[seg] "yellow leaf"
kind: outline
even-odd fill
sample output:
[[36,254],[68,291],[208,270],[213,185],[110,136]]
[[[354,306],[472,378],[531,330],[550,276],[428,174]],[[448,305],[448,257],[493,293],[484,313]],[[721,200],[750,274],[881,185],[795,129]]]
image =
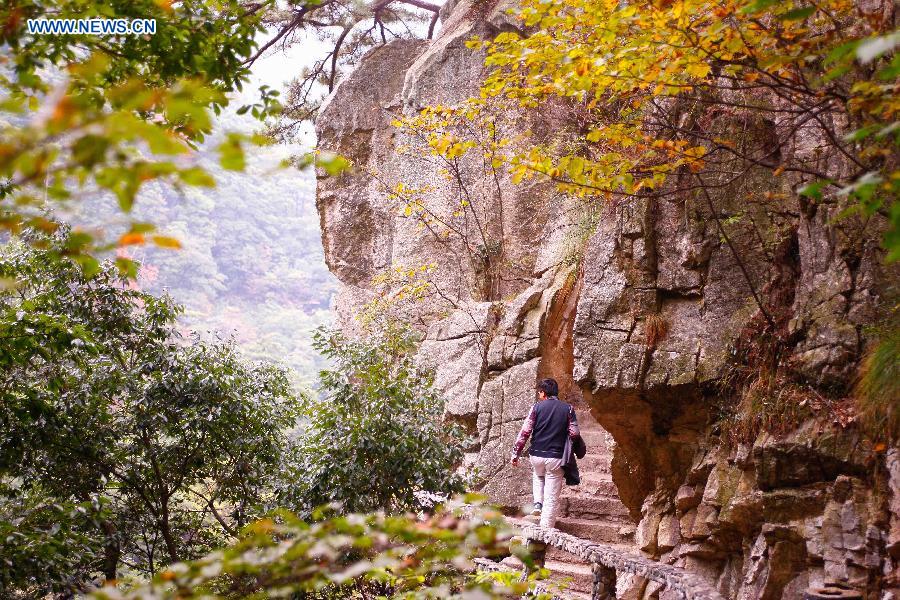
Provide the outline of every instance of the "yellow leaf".
[[586,75],[590,68],[590,62],[585,59],[580,59],[576,65],[575,70],[576,74],[582,77]]
[[182,247],[180,241],[174,237],[166,236],[156,235],[152,237],[152,239],[155,245],[162,248],[179,249]]
[[685,70],[688,74],[694,77],[701,79],[706,78],[709,73],[711,69],[710,65],[703,63],[694,63],[687,66]]

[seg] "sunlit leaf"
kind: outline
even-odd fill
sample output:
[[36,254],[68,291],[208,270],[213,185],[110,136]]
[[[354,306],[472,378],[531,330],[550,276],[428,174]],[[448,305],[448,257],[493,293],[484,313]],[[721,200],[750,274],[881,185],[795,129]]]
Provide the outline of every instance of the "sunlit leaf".
[[139,245],[144,244],[146,240],[144,235],[141,233],[134,232],[130,233],[127,233],[121,236],[118,241],[118,246]]
[[179,249],[182,247],[180,241],[175,238],[167,236],[156,235],[151,237],[154,244],[160,247],[172,249]]

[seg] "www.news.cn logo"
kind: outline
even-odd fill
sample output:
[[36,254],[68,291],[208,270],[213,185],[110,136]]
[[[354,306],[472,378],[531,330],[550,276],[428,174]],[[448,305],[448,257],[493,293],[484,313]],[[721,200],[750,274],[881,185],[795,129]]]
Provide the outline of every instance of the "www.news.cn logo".
[[27,29],[29,34],[42,35],[95,35],[100,36],[123,35],[143,35],[156,33],[156,19],[105,19],[95,18],[93,19],[27,19]]

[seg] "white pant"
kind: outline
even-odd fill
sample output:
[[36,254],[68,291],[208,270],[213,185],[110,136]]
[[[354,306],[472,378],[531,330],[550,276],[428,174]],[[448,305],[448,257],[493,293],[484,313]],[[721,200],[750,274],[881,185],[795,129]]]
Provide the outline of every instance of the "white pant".
[[561,458],[549,458],[530,456],[530,460],[533,470],[533,494],[534,502],[542,504],[540,524],[543,527],[555,527],[557,507],[564,480]]

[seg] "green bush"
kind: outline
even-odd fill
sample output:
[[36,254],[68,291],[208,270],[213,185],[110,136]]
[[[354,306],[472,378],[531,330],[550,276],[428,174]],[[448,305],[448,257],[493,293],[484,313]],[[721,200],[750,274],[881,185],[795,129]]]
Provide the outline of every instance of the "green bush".
[[[283,372],[272,366],[245,362],[230,342],[207,343],[181,335],[175,321],[179,308],[168,297],[159,298],[133,289],[111,264],[91,276],[64,254],[70,237],[60,236],[28,244],[15,242],[0,248],[0,277],[16,283],[0,295],[0,483],[17,493],[0,496],[0,528],[27,521],[36,543],[16,545],[17,563],[34,566],[35,576],[50,586],[58,571],[41,568],[47,548],[56,548],[67,560],[79,562],[77,572],[109,579],[131,572],[151,575],[167,564],[197,557],[234,539],[239,529],[264,514],[289,446],[288,433],[296,424],[301,404]],[[48,546],[46,533],[66,509],[61,507],[94,502],[107,509],[92,529],[85,524],[55,531]],[[34,575],[22,566],[17,583],[8,580],[6,588],[30,589]],[[84,551],[81,535],[100,541],[102,555]],[[26,496],[43,509],[36,512],[20,501]],[[70,543],[59,539],[71,529]],[[31,547],[35,558],[25,556]]]
[[462,459],[464,436],[461,429],[442,420],[444,402],[433,389],[430,375],[417,367],[412,359],[413,339],[408,332],[392,330],[376,334],[365,340],[352,340],[336,332],[318,332],[314,346],[333,363],[333,368],[320,373],[320,396],[309,400],[304,410],[307,421],[298,439],[287,482],[278,497],[282,504],[307,517],[319,506],[338,503],[348,512],[386,511],[392,513],[422,508],[417,496],[423,493],[445,495],[463,491],[466,479],[456,471]]

